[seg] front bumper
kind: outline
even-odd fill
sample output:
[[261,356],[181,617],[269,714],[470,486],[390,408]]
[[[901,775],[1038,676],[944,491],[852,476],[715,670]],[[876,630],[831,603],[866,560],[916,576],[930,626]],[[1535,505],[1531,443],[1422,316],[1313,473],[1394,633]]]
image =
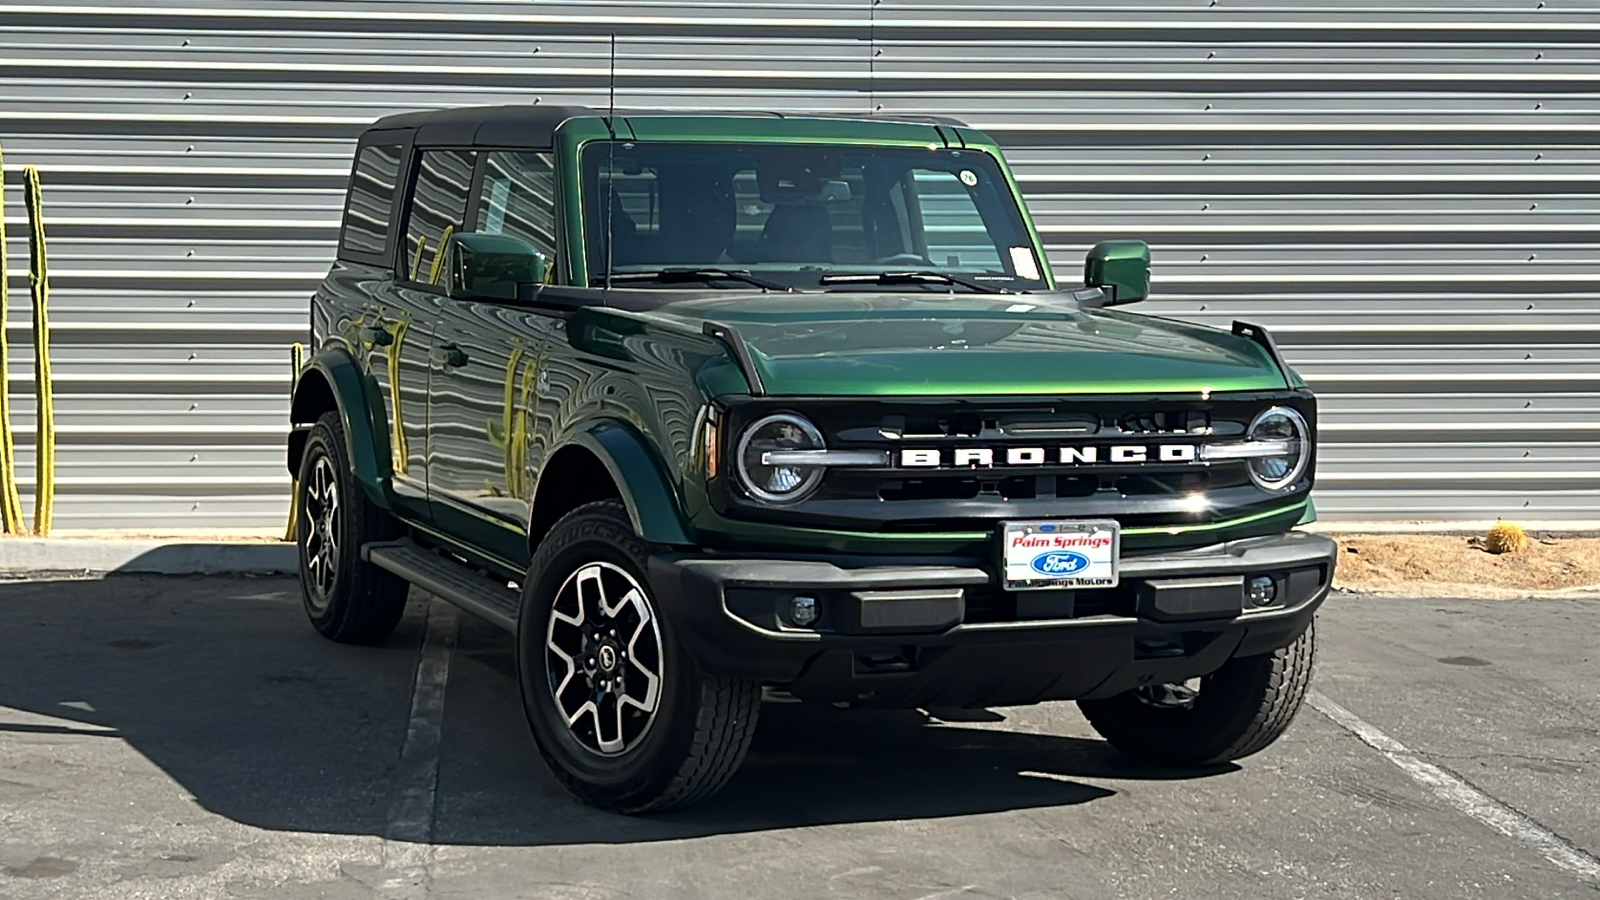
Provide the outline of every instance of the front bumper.
[[[803,699],[897,707],[1018,705],[1046,700],[1109,696],[1144,684],[1179,681],[1214,671],[1230,658],[1267,653],[1292,642],[1306,629],[1329,589],[1336,559],[1335,542],[1317,535],[1293,532],[1182,551],[1122,558],[1118,588],[1077,591],[1000,591],[992,567],[918,564],[847,566],[820,560],[659,555],[650,561],[650,578],[673,631],[704,670],[780,686]],[[1278,596],[1270,606],[1245,610],[1244,582],[1259,574],[1273,577]],[[795,596],[813,597],[821,614],[805,628],[790,619]]]

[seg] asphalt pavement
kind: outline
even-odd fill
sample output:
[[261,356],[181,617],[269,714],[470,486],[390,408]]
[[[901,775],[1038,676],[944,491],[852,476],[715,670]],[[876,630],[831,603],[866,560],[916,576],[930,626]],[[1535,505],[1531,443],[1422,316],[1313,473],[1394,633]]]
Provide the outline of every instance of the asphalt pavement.
[[1154,770],[1125,763],[1094,735],[1071,703],[981,711],[867,712],[768,702],[747,764],[720,796],[695,809],[636,820],[593,811],[569,800],[543,768],[522,720],[508,638],[415,592],[405,622],[379,647],[343,647],[320,639],[303,620],[294,581],[277,578],[116,576],[92,580],[29,579],[0,583],[0,898],[619,898],[1219,898],[1600,898],[1600,661],[1600,599],[1476,601],[1334,595],[1323,611],[1315,699],[1278,744],[1257,756],[1213,770]]

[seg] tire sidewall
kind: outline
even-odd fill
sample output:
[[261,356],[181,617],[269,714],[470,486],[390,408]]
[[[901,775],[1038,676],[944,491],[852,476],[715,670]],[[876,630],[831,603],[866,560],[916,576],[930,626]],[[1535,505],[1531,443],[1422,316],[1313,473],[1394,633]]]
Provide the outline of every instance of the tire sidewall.
[[[550,531],[535,557],[524,589],[517,638],[517,667],[524,708],[535,740],[546,759],[566,776],[622,806],[630,796],[650,796],[675,774],[673,762],[685,758],[692,740],[699,676],[676,640],[647,576],[648,546],[634,534],[618,504],[592,504],[567,515]],[[566,725],[548,683],[545,644],[554,601],[561,586],[579,568],[597,562],[611,563],[629,574],[644,590],[661,633],[662,649],[661,700],[651,726],[637,745],[616,756],[602,756],[581,745]]]
[[[1301,703],[1315,665],[1315,626],[1313,621],[1291,644],[1270,653],[1231,659],[1222,668],[1203,677],[1200,690],[1192,708],[1161,709],[1147,705],[1131,691],[1101,700],[1078,702],[1093,727],[1112,742],[1134,756],[1160,762],[1183,764],[1215,764],[1249,755],[1274,742],[1287,727]],[[1276,710],[1267,703],[1268,691],[1292,682],[1300,685],[1300,695],[1287,698],[1288,706]],[[1305,649],[1304,662],[1298,661],[1297,649]]]
[[[325,633],[337,630],[347,612],[359,561],[359,535],[353,490],[359,490],[351,476],[342,436],[325,421],[319,421],[308,436],[299,471],[296,538],[302,598],[305,611],[315,627]],[[333,468],[340,507],[339,528],[339,546],[335,561],[335,578],[325,606],[318,610],[310,580],[307,547],[311,529],[306,499],[316,461],[326,457]]]

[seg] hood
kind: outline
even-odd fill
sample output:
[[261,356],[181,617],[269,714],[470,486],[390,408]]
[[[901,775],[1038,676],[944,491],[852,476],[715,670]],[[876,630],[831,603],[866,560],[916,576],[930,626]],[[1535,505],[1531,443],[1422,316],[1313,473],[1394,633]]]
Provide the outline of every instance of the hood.
[[736,296],[700,298],[664,304],[651,315],[674,318],[697,330],[707,320],[735,327],[748,345],[768,392],[777,395],[996,395],[1256,391],[1285,389],[1285,378],[1263,348],[1248,339],[1192,324],[1110,310],[1082,310],[1068,296],[830,292],[756,295],[741,292]]

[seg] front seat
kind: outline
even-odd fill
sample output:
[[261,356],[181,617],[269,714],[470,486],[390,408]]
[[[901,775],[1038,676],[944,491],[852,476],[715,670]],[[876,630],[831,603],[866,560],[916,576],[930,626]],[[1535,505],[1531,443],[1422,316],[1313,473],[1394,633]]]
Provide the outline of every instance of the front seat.
[[826,208],[814,203],[797,204],[778,204],[769,215],[764,227],[761,240],[763,258],[768,261],[832,263],[833,238],[831,218]]

